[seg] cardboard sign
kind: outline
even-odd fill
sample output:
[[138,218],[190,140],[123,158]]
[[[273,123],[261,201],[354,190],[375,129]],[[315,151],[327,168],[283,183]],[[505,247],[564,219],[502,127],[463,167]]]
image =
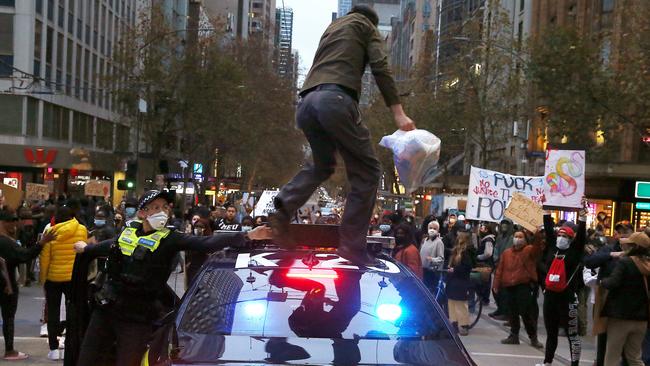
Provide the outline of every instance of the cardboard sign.
[[23,196],[23,192],[17,189],[5,184],[0,184],[0,197],[3,197],[0,200],[5,206],[15,210],[19,207],[22,201]]
[[32,183],[26,183],[26,187],[25,200],[47,200],[49,197],[49,193],[50,191],[48,185]]
[[85,195],[90,196],[108,197],[110,194],[110,182],[102,180],[90,180],[86,182],[84,192]]
[[279,191],[264,191],[261,196],[256,205],[253,212],[254,216],[267,216],[271,213],[275,212],[275,208],[273,203],[273,199],[278,195]]
[[516,176],[480,168],[471,167],[466,213],[466,218],[473,220],[499,222],[503,219],[505,209],[515,193],[517,192],[521,193],[536,203],[541,205],[544,200],[544,196],[543,177]]
[[543,210],[541,206],[529,198],[518,192],[514,194],[510,203],[505,210],[505,217],[512,219],[516,223],[522,226],[526,229],[534,233],[538,231],[539,227],[543,224]]
[[582,200],[585,190],[585,151],[579,150],[547,150],[546,157],[544,184],[544,192],[546,199],[543,205],[551,207],[562,207],[579,209],[583,207]]

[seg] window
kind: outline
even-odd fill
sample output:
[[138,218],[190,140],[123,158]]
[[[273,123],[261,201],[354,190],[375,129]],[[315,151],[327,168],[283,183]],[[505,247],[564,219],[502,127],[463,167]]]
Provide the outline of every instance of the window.
[[11,135],[20,135],[22,132],[22,97],[13,95],[0,95],[0,134]]
[[42,43],[42,22],[36,19],[35,24],[35,35],[34,54],[34,58],[39,60],[41,59]]
[[613,11],[615,6],[615,0],[602,0],[602,12],[604,13]]
[[56,65],[57,69],[61,70],[63,68],[64,50],[64,38],[62,34],[58,32],[57,37],[57,61]]
[[40,15],[41,13],[42,15],[43,4],[43,0],[36,0],[35,7],[36,13]]
[[51,64],[53,62],[52,57],[53,53],[54,41],[54,31],[52,27],[47,27],[46,46],[46,60],[45,60],[47,64]]
[[525,3],[526,0],[520,0],[520,4],[519,11],[522,12],[524,11]]
[[59,0],[58,13],[58,25],[60,28],[64,28],[64,23],[65,13],[63,0]]
[[0,0],[0,6],[14,7],[15,5],[15,0]]
[[69,132],[69,117],[68,110],[59,106],[50,103],[44,102],[43,117],[43,137],[57,140],[66,141],[68,140]]
[[26,136],[37,136],[38,116],[39,100],[32,98],[27,98],[27,109],[26,132]]
[[517,43],[517,48],[518,50],[521,49],[522,44],[523,40],[523,35],[524,31],[523,26],[523,21],[520,21],[518,24]]
[[73,119],[73,142],[81,144],[92,145],[93,143],[93,117],[82,113],[74,112]]
[[12,74],[13,60],[13,14],[0,14],[0,77],[4,76],[8,76]]
[[48,20],[53,21],[54,21],[54,0],[47,0],[47,6],[48,12],[47,16]]
[[129,140],[130,130],[128,126],[116,125],[116,145],[115,147],[116,151],[125,152],[129,151]]
[[100,119],[97,119],[97,132],[96,147],[107,150],[113,150],[113,128],[114,124],[112,122]]

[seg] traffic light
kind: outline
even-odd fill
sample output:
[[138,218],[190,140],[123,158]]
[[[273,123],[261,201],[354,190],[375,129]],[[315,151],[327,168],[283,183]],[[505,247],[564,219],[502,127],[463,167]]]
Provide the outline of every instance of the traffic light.
[[135,182],[131,180],[118,180],[117,182],[117,186],[118,190],[134,190],[135,188]]

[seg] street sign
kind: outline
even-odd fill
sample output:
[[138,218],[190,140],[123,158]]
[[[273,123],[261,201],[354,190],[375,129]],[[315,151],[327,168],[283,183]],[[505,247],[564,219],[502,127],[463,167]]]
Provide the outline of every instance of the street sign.
[[636,205],[636,209],[639,210],[650,210],[650,202],[637,202]]
[[650,182],[637,181],[636,183],[635,192],[635,197],[638,198],[643,198],[650,199]]

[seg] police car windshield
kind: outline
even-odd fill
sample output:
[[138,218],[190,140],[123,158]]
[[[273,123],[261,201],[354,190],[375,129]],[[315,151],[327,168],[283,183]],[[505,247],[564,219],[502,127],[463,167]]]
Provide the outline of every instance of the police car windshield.
[[351,339],[447,339],[451,337],[440,314],[415,278],[403,272],[393,263],[386,261],[381,268],[360,269],[344,262],[335,255],[318,254],[318,263],[311,268],[301,261],[301,257],[277,252],[252,255],[244,254],[239,256],[234,268],[213,268],[204,272],[195,284],[181,309],[182,314],[178,330],[184,333],[265,337],[293,337]]

